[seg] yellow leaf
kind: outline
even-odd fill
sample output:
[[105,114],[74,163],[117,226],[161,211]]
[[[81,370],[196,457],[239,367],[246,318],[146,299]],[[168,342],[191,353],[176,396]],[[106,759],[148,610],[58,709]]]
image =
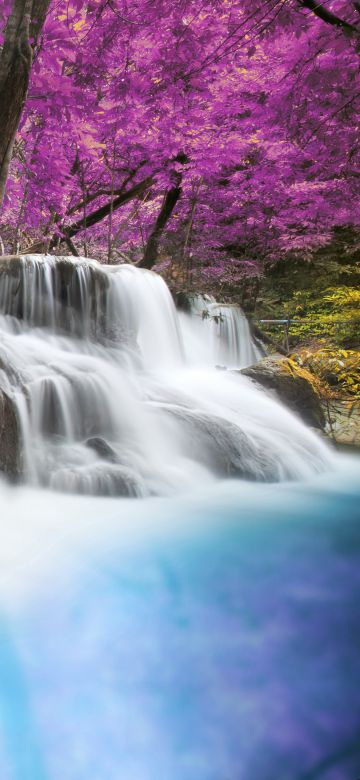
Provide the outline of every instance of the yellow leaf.
[[74,30],[78,31],[82,29],[84,27],[85,23],[85,19],[82,19],[80,20],[74,24]]

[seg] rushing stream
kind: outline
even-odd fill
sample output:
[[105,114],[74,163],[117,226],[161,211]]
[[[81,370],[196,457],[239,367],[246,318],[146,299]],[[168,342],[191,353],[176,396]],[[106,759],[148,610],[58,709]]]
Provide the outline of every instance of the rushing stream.
[[189,312],[177,312],[165,284],[155,274],[128,267],[103,267],[91,261],[32,257],[0,261],[0,385],[16,406],[23,450],[21,485],[0,484],[0,780],[318,780],[356,780],[360,775],[360,595],[359,460],[337,454],[284,407],[236,371],[261,357],[261,347],[251,340],[247,322],[239,309],[196,298]]

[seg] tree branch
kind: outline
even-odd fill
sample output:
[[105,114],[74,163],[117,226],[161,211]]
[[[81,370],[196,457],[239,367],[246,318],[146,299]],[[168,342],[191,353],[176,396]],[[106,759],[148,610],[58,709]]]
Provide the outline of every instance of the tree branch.
[[69,246],[68,240],[81,231],[97,224],[110,214],[111,210],[116,210],[123,205],[144,193],[144,191],[150,187],[154,177],[149,176],[125,192],[118,196],[115,200],[111,201],[90,213],[86,217],[81,219],[67,227],[61,226],[62,236],[53,236],[50,245],[50,249],[54,248],[59,238],[61,243],[65,241]]
[[315,15],[323,21],[327,23],[343,30],[347,35],[359,35],[360,31],[352,24],[334,14],[326,8],[322,4],[317,2],[317,0],[297,0],[299,5],[308,9]]

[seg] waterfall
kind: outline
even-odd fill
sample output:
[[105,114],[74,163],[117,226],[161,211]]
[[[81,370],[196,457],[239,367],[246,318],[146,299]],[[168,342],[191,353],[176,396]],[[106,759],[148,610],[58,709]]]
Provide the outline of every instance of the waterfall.
[[291,413],[244,377],[214,368],[216,363],[241,366],[258,360],[260,351],[251,339],[246,319],[238,308],[206,300],[211,315],[206,320],[195,310],[205,303],[198,300],[189,316],[177,312],[166,284],[157,274],[127,266],[102,266],[94,260],[31,255],[20,258],[0,258],[0,385],[14,401],[20,423],[24,479],[33,484],[62,491],[106,495],[165,495],[188,490],[198,484],[225,477],[270,481],[301,478],[328,467],[332,461],[327,447]]
[[200,363],[212,366],[217,365],[232,368],[243,368],[257,362],[264,354],[261,348],[252,337],[247,319],[240,307],[234,304],[220,304],[210,295],[190,295],[189,300],[189,311],[180,313],[180,321],[184,331],[188,360],[194,364]]

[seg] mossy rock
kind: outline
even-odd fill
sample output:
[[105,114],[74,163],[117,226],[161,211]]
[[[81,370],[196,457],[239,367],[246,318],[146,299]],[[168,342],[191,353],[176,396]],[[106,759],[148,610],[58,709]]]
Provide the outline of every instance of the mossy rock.
[[243,369],[239,372],[248,377],[263,387],[273,392],[277,398],[302,418],[304,422],[313,427],[323,429],[325,425],[325,418],[320,396],[316,386],[314,378],[309,371],[299,366],[291,359],[280,356],[271,356],[265,358],[255,365]]

